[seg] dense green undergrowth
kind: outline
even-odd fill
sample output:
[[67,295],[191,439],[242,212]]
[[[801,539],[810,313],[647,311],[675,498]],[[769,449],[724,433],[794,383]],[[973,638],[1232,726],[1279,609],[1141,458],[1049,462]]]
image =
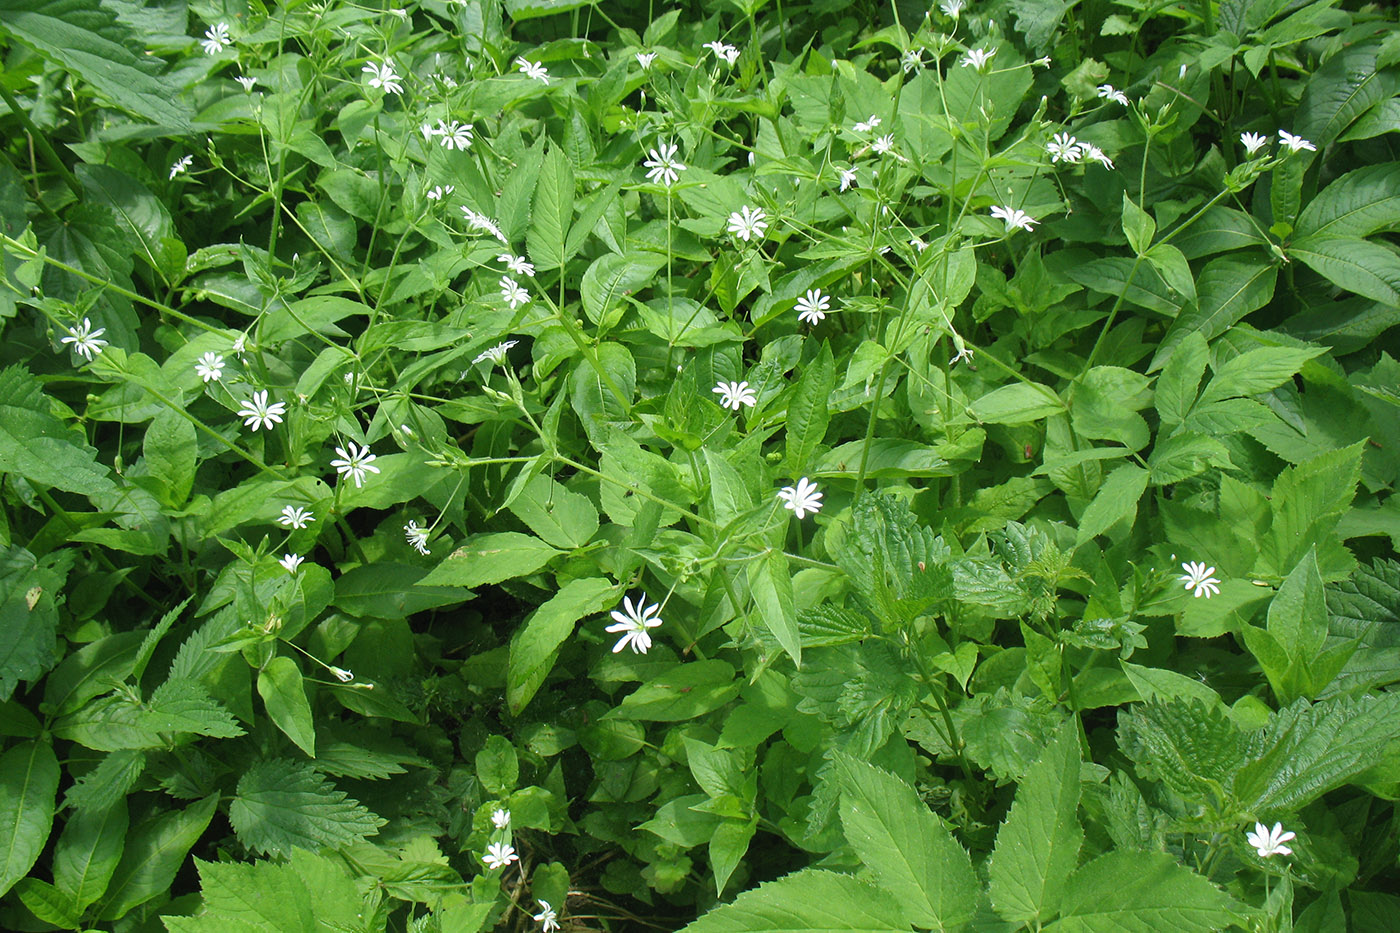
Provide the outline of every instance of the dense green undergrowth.
[[337,0],[10,0],[0,6],[0,256],[0,928],[25,931],[924,930],[1148,931],[1400,929],[1400,498],[1400,373],[1393,326],[1400,322],[1400,37],[1393,10],[1341,0],[1005,0],[937,5],[711,0],[664,8],[558,0],[410,0],[403,9]]

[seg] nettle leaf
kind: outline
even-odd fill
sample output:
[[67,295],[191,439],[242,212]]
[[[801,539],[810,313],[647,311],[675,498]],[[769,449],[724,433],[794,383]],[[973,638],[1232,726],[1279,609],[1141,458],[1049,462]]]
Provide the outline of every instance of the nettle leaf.
[[1072,720],[1063,725],[1021,783],[1009,813],[999,832],[988,869],[991,903],[1001,917],[1014,921],[1042,921],[1056,914],[1065,891],[1065,882],[1076,867],[1084,835],[1077,814],[1080,797],[1080,760],[1078,727]]
[[974,916],[981,887],[966,851],[921,800],[913,788],[891,773],[839,752],[834,759],[842,796],[841,820],[847,837],[863,864],[872,871],[882,887],[901,903],[913,924],[935,930],[957,930]]
[[540,271],[559,268],[567,259],[566,244],[573,217],[575,178],[569,159],[561,149],[554,147],[546,153],[535,183],[531,224],[527,232],[526,241],[530,256]]
[[335,787],[307,764],[279,758],[257,763],[244,772],[237,785],[237,792],[229,808],[229,819],[240,841],[250,850],[264,854],[290,856],[296,847],[317,851],[322,848],[343,846],[376,834],[385,821]]
[[0,472],[17,474],[38,485],[86,495],[116,491],[108,469],[96,463],[97,451],[85,444],[82,435],[74,433],[52,414],[51,402],[43,393],[39,382],[23,366],[14,365],[0,371]]
[[1059,921],[1045,928],[1046,933],[1155,933],[1166,930],[1183,933],[1210,933],[1246,919],[1247,908],[1203,877],[1178,864],[1172,857],[1160,852],[1113,851],[1105,854],[1081,867],[1067,882]]
[[757,889],[740,894],[732,903],[718,907],[682,929],[681,933],[747,933],[758,930],[788,933],[831,931],[859,931],[863,933],[907,933],[910,923],[902,906],[886,892],[848,876],[826,871],[808,869],[761,885]]
[[1197,803],[1218,803],[1223,800],[1236,772],[1244,761],[1243,739],[1238,728],[1218,703],[1212,704],[1191,698],[1148,698],[1142,704],[1119,711],[1118,742],[1124,754],[1135,762],[1140,775],[1161,781],[1182,797]]
[[152,731],[166,733],[184,733],[225,738],[231,738],[243,735],[244,731],[234,720],[230,712],[210,696],[207,687],[195,680],[175,679],[168,681],[155,690],[147,704],[147,709],[137,716],[137,725]]
[[365,899],[341,862],[301,849],[293,850],[289,862],[280,864],[264,860],[249,864],[194,860],[201,878],[203,909],[194,916],[168,916],[161,918],[170,933],[226,933],[231,930],[273,929],[290,933],[310,932],[327,929],[365,929]]
[[1327,607],[1331,615],[1331,630],[1335,634],[1347,637],[1362,637],[1367,644],[1378,647],[1400,647],[1400,562],[1385,558],[1378,558],[1371,563],[1360,565],[1350,577],[1325,589]]

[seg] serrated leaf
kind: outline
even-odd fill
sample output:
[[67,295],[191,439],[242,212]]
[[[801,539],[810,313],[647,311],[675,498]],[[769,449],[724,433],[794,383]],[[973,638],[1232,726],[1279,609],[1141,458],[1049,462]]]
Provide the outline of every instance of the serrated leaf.
[[943,824],[919,798],[914,789],[894,775],[838,751],[834,761],[842,795],[841,821],[848,839],[864,866],[871,870],[882,887],[902,905],[914,925],[935,930],[957,930],[970,920],[975,912],[981,888],[968,855]]
[[1158,933],[1168,930],[1178,933],[1208,933],[1220,930],[1246,917],[1245,907],[1203,877],[1178,864],[1171,856],[1158,852],[1113,851],[1103,855],[1081,867],[1068,881],[1059,921],[1045,928],[1046,933]]
[[122,749],[110,753],[94,768],[83,775],[66,791],[63,805],[78,811],[100,811],[108,809],[124,797],[145,770],[146,753],[138,750]]
[[568,232],[572,223],[575,180],[572,166],[561,148],[552,147],[545,155],[535,183],[531,224],[527,233],[527,246],[531,258],[540,271],[560,268],[566,259],[565,250]]
[[115,490],[108,470],[96,463],[96,450],[86,445],[81,436],[71,431],[51,413],[51,403],[43,393],[39,382],[23,367],[15,365],[0,371],[0,472],[18,474],[38,485],[86,495],[93,495]]
[[1155,446],[1149,459],[1150,484],[1155,485],[1168,485],[1199,474],[1212,466],[1227,466],[1231,463],[1227,449],[1219,440],[1193,432],[1180,432],[1160,442]]
[[0,756],[0,896],[6,892],[33,867],[44,847],[52,829],[59,775],[59,765],[49,741],[30,740],[16,744]]
[[1080,760],[1078,730],[1073,719],[1062,726],[1020,784],[1010,811],[1000,829],[988,870],[991,903],[1001,917],[1015,921],[1043,920],[1054,915],[1063,895],[1066,880],[1076,866],[1084,834],[1077,817],[1080,794]]
[[1255,395],[1271,390],[1289,380],[1300,371],[1305,363],[1325,352],[1323,348],[1297,349],[1285,347],[1263,347],[1243,353],[1220,366],[1198,401],[1202,406],[1231,397]]
[[222,738],[233,738],[245,734],[230,712],[210,696],[207,688],[197,681],[178,679],[167,681],[153,693],[147,704],[147,709],[137,716],[137,724],[143,728],[162,733],[184,733]]
[[229,819],[240,841],[251,850],[259,853],[290,856],[296,847],[317,851],[322,848],[348,845],[375,834],[385,822],[315,772],[310,765],[280,758],[260,762],[247,769],[239,780],[236,794],[229,808]]
[[1206,264],[1197,279],[1198,301],[1179,315],[1163,338],[1149,366],[1149,372],[1163,367],[1181,341],[1191,333],[1199,333],[1208,340],[1215,338],[1250,313],[1262,307],[1272,298],[1277,275],[1277,267],[1259,260],[1248,261],[1232,258],[1218,258]]
[[1344,448],[1330,450],[1285,469],[1275,480],[1271,493],[1272,522],[1269,535],[1261,541],[1259,562],[1267,571],[1280,576],[1293,569],[1310,548],[1317,548],[1318,564],[1324,580],[1338,579],[1351,570],[1354,560],[1337,541],[1335,529],[1340,516],[1351,503],[1359,481],[1363,441]]
[[1076,547],[1109,530],[1121,522],[1131,524],[1136,517],[1138,502],[1146,488],[1150,477],[1149,472],[1133,464],[1123,464],[1114,470],[1103,483],[1094,499],[1082,514],[1076,538]]
[[759,930],[769,933],[822,933],[826,931],[845,931],[849,933],[907,933],[910,924],[900,905],[881,890],[849,876],[813,869],[807,869],[761,885],[756,889],[740,894],[732,903],[718,907],[685,927],[680,933],[748,933]]
[[1202,803],[1220,800],[1244,757],[1239,729],[1218,704],[1207,704],[1192,699],[1173,698],[1169,699],[1148,699],[1142,704],[1120,712],[1118,729],[1120,749],[1137,764],[1141,775],[1158,779],[1187,800]]

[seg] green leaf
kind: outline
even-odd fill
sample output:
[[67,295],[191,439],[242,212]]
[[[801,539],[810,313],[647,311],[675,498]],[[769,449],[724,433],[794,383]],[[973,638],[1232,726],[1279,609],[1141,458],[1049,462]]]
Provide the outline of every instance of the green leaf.
[[217,809],[219,795],[215,793],[181,811],[161,813],[144,822],[131,831],[105,896],[98,904],[98,915],[105,920],[117,919],[159,894],[168,892],[190,849],[204,832]]
[[519,763],[517,753],[508,739],[499,735],[493,735],[488,737],[484,747],[475,756],[476,773],[484,789],[499,797],[508,795],[515,790],[519,777]]
[[573,631],[574,625],[580,618],[598,613],[617,601],[617,587],[605,578],[594,577],[571,580],[527,618],[511,642],[507,676],[507,700],[513,715],[518,715],[534,696],[553,667],[559,648]]
[[1175,318],[1181,313],[1185,299],[1171,289],[1152,264],[1141,264],[1134,259],[1119,256],[1096,259],[1067,268],[1064,273],[1073,281],[1101,293],[1114,296],[1123,295],[1128,303]]
[[508,508],[537,535],[550,545],[564,549],[583,547],[598,529],[598,511],[586,496],[569,490],[547,476],[536,474],[527,481]]
[[1207,342],[1199,332],[1193,332],[1185,337],[1159,374],[1155,387],[1155,406],[1161,417],[1164,425],[1177,425],[1184,421],[1194,405],[1197,397],[1198,388],[1209,358]]
[[756,889],[740,894],[732,903],[721,906],[683,928],[681,933],[749,933],[762,930],[771,933],[821,933],[825,931],[847,931],[851,933],[907,933],[910,924],[901,906],[885,892],[845,875],[813,869],[807,869],[761,885]]
[[1316,548],[1319,568],[1325,580],[1340,579],[1352,570],[1354,560],[1337,539],[1335,530],[1341,516],[1351,504],[1359,478],[1364,441],[1344,448],[1329,450],[1286,469],[1277,477],[1271,491],[1270,506],[1272,518],[1269,534],[1261,541],[1258,566],[1266,572],[1280,576],[1294,568],[1310,548]]
[[1175,434],[1155,446],[1149,459],[1149,481],[1153,486],[1169,485],[1199,474],[1211,467],[1231,467],[1228,449],[1217,439],[1189,431]]
[[909,785],[888,772],[838,751],[834,760],[842,794],[841,819],[845,834],[863,865],[872,871],[882,888],[903,906],[910,920],[918,926],[936,930],[956,930],[973,918],[981,888],[967,853]]
[[1348,45],[1332,56],[1310,76],[1300,99],[1294,120],[1294,132],[1322,148],[1328,146],[1353,122],[1373,105],[1394,95],[1400,88],[1400,73],[1395,68],[1377,69],[1377,58],[1381,44],[1379,40],[1367,40]]
[[593,5],[597,0],[505,0],[504,5],[505,10],[515,22],[557,14]]
[[189,131],[191,118],[179,86],[171,79],[155,75],[161,60],[137,53],[144,48],[140,37],[118,19],[114,11],[93,0],[10,0],[0,7],[0,28],[100,91],[114,103],[136,115],[166,127]]
[[665,257],[658,253],[636,251],[624,254],[608,253],[594,261],[584,273],[579,288],[584,311],[589,321],[595,324],[604,324],[610,310],[623,303],[624,297],[637,289],[651,284],[656,274],[665,264]]
[[59,775],[59,765],[49,741],[30,741],[15,744],[0,757],[0,894],[5,893],[32,868],[44,848],[52,829]]
[[461,602],[466,596],[461,588],[446,586],[424,586],[421,581],[429,574],[421,566],[376,561],[350,569],[334,581],[335,592],[332,604],[349,615],[383,619],[401,618],[444,605]]
[[184,733],[225,738],[231,738],[243,735],[244,731],[234,720],[232,714],[210,696],[207,688],[197,681],[177,679],[167,681],[154,691],[145,710],[137,716],[137,724],[142,728],[164,733]]
[[1297,239],[1288,250],[1290,256],[1301,261],[1338,287],[1390,306],[1400,304],[1400,258],[1391,250],[1377,243],[1354,237],[1331,237],[1318,235]]
[[1315,237],[1363,237],[1400,225],[1400,161],[1363,167],[1345,174],[1328,185],[1313,198],[1300,214],[1295,232],[1296,239]]
[[42,921],[66,929],[81,929],[81,911],[73,901],[70,895],[54,886],[33,877],[26,877],[16,884],[14,891],[26,908]]
[[820,351],[805,367],[788,408],[786,435],[786,452],[783,469],[792,476],[805,475],[810,471],[812,458],[825,436],[830,421],[829,400],[835,385],[834,359],[829,343],[824,342]]
[[1158,779],[1187,800],[1198,804],[1213,803],[1224,798],[1228,784],[1243,760],[1242,739],[1239,730],[1218,702],[1183,698],[1151,699],[1119,713],[1118,740],[1122,752],[1135,762],[1141,776]]
[[1083,512],[1076,536],[1076,548],[1095,537],[1108,531],[1121,523],[1132,524],[1137,514],[1137,504],[1146,488],[1150,478],[1149,472],[1133,464],[1122,464],[1109,475],[1100,488],[1094,499]]
[[310,765],[280,758],[260,762],[245,771],[238,781],[237,793],[229,807],[229,819],[240,841],[252,851],[288,857],[297,847],[317,851],[324,847],[345,846],[375,834],[385,822],[316,773]]
[[70,895],[81,912],[104,894],[124,850],[129,821],[127,804],[123,798],[104,810],[76,811],[68,820],[57,842],[53,859],[53,870],[55,885]]
[[1122,228],[1134,253],[1138,255],[1144,254],[1149,248],[1157,226],[1153,219],[1145,210],[1134,203],[1125,191],[1122,197]]
[[305,693],[302,676],[296,662],[289,658],[280,656],[272,658],[258,675],[257,689],[274,724],[310,757],[315,758],[315,728],[310,706]]
[[1185,257],[1192,260],[1222,252],[1254,246],[1266,245],[1267,241],[1261,237],[1256,225],[1247,213],[1220,205],[1215,205],[1173,241]]
[[1260,260],[1249,261],[1231,258],[1217,258],[1206,264],[1197,280],[1198,301],[1179,315],[1163,338],[1149,367],[1149,372],[1162,368],[1182,340],[1191,333],[1200,333],[1207,341],[1223,333],[1250,313],[1262,307],[1272,298],[1278,268]]
[[776,548],[765,557],[751,559],[747,563],[747,578],[760,624],[770,632],[797,667],[801,667],[801,641],[798,629],[791,574],[786,555]]
[[1014,921],[1041,921],[1055,914],[1063,896],[1066,880],[1076,866],[1084,833],[1076,817],[1080,796],[1080,760],[1077,724],[1072,720],[1065,723],[1021,782],[1007,819],[1001,826],[988,869],[992,905],[1003,918]]
[[1034,422],[1064,411],[1065,405],[1051,388],[1038,383],[1027,383],[1017,382],[997,388],[973,402],[971,408],[972,413],[980,423],[1005,424],[1022,424]]
[[295,849],[288,863],[279,864],[264,859],[251,864],[234,862],[207,862],[195,859],[202,885],[203,908],[195,916],[166,916],[161,918],[170,933],[230,933],[234,931],[277,931],[281,933],[315,933],[322,930],[371,930],[366,915],[370,906],[347,873],[343,862],[301,849]]
[[1243,353],[1220,366],[1200,397],[1199,404],[1203,406],[1231,397],[1254,395],[1269,391],[1288,381],[1301,370],[1305,363],[1325,352],[1324,348],[1296,349],[1285,347],[1263,347]]
[[146,756],[141,750],[121,749],[110,753],[95,767],[82,776],[66,791],[63,805],[78,811],[104,811],[113,806],[125,796],[145,770]]
[[470,587],[499,583],[505,580],[533,573],[549,562],[559,551],[536,538],[516,532],[500,532],[477,535],[455,551],[421,581],[420,585],[442,585]]
[[1290,657],[1311,660],[1321,651],[1328,634],[1328,616],[1315,554],[1309,550],[1293,569],[1275,594],[1269,606],[1267,618],[1267,630],[1279,641]]
[[[38,560],[24,548],[11,546],[0,550],[0,626],[0,701],[8,700],[20,681],[36,682],[57,662],[56,631],[59,619],[55,598],[63,593],[68,569],[72,563],[73,550],[59,550]],[[55,672],[46,683],[46,695],[56,679],[62,683],[68,680]],[[78,662],[66,663],[58,669],[66,674]]]
[[1178,864],[1171,856],[1158,852],[1112,851],[1092,860],[1070,877],[1062,904],[1060,920],[1045,928],[1046,933],[1158,933],[1167,929],[1177,933],[1209,933],[1246,919],[1245,907],[1201,876]]
[[51,413],[52,403],[43,393],[39,382],[23,366],[15,365],[0,371],[0,472],[19,474],[34,484],[86,495],[95,495],[116,489],[108,470],[96,463],[96,450],[86,445],[82,436],[71,431]]
[[749,843],[758,827],[758,818],[745,819],[728,816],[722,818],[710,838],[710,869],[715,875],[715,895],[724,894],[724,888],[749,849]]
[[753,508],[753,496],[738,469],[730,463],[725,454],[706,447],[703,451],[709,478],[711,501],[715,521],[722,527],[726,526],[741,514],[745,514]]
[[718,660],[703,660],[680,664],[645,683],[627,697],[610,715],[627,720],[677,722],[697,717],[722,706],[738,694],[741,684],[734,679],[734,668],[726,662]]
[[75,166],[75,173],[90,196],[110,209],[119,224],[134,242],[134,252],[169,283],[183,277],[186,259],[186,248],[177,238],[171,217],[164,204],[150,191],[134,178],[107,165],[83,163]]
[[530,257],[540,272],[561,267],[567,258],[565,252],[568,232],[572,223],[575,181],[572,166],[562,149],[552,146],[545,156],[535,185],[531,221],[526,240]]

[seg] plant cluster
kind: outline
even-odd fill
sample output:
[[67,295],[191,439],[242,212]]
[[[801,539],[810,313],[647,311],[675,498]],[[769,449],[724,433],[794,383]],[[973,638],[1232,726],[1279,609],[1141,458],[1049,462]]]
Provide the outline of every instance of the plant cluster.
[[0,928],[103,931],[848,930],[852,931],[1393,930],[1400,907],[1400,365],[1392,353],[1400,310],[1400,31],[1388,12],[1344,0],[944,0],[936,5],[706,0],[660,9],[566,0],[9,0],[0,7],[0,580]]

